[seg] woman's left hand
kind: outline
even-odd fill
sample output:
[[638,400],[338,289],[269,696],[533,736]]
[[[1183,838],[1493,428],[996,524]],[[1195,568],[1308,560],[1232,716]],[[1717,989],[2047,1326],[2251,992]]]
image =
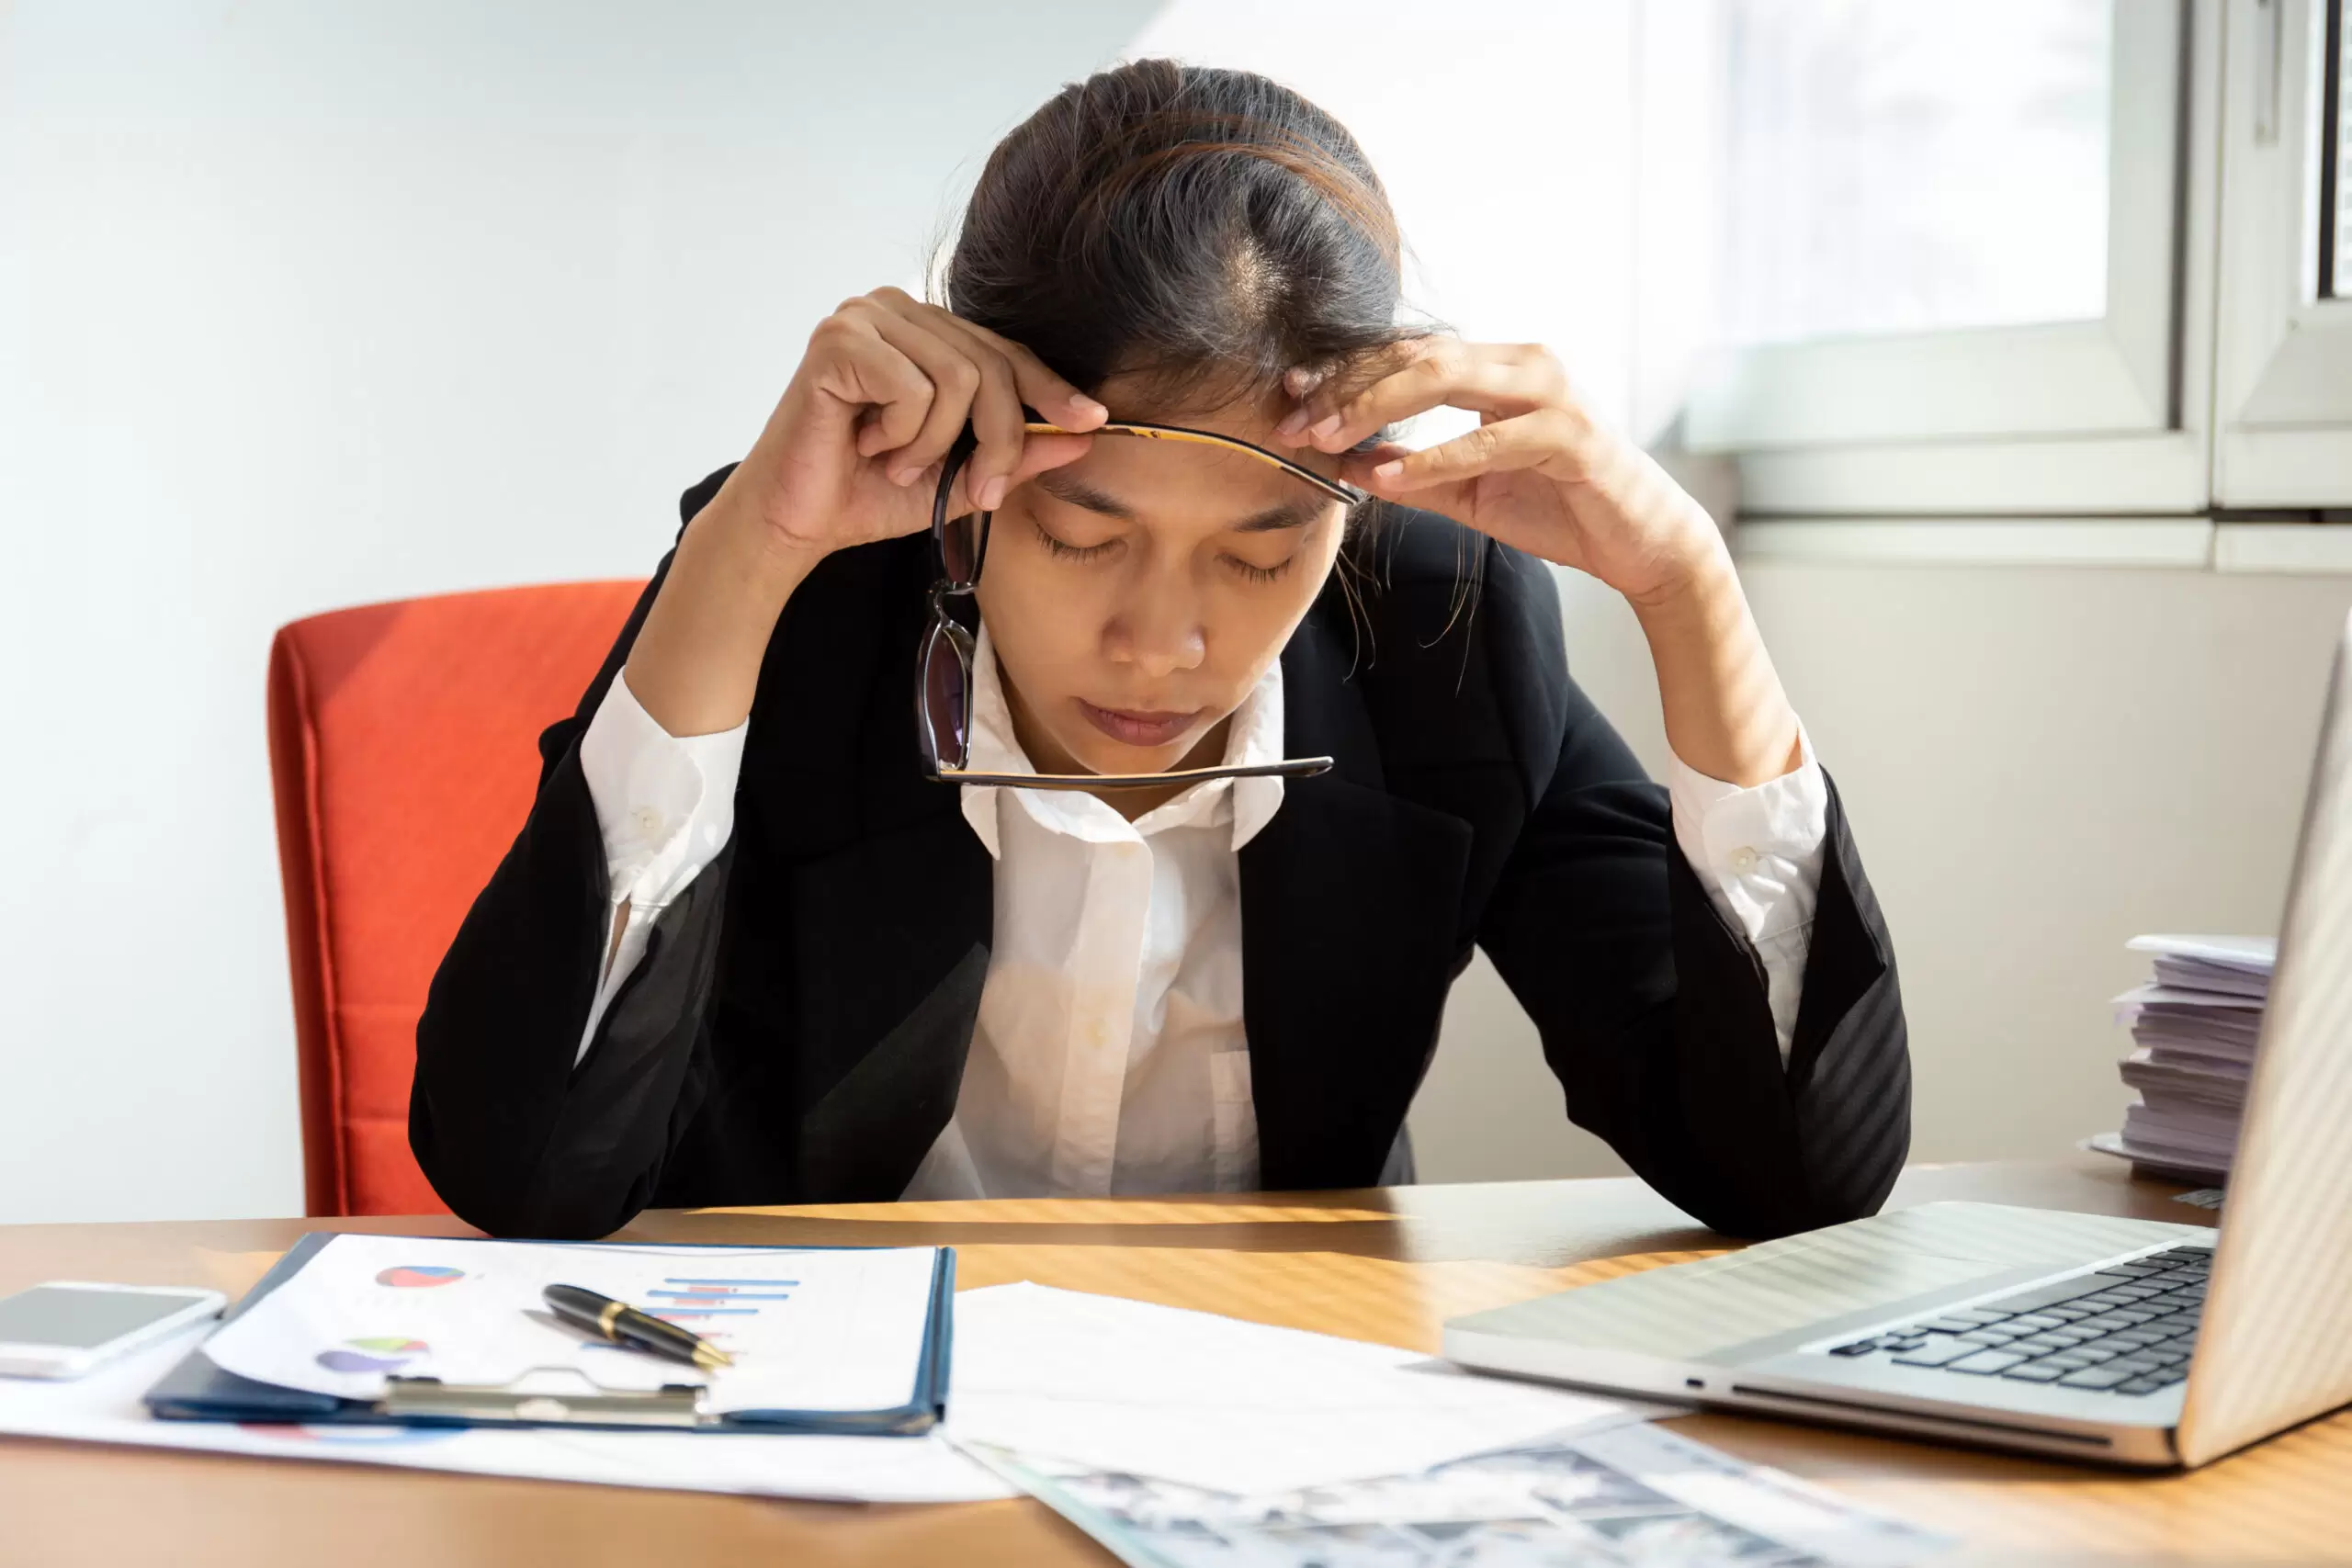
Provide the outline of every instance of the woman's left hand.
[[[1343,456],[1342,477],[1381,497],[1442,513],[1530,554],[1586,571],[1642,606],[1662,603],[1729,563],[1720,533],[1703,510],[1639,446],[1598,423],[1579,401],[1557,359],[1541,345],[1486,344],[1436,337],[1413,341],[1320,379],[1310,368],[1291,371],[1287,388],[1300,403],[1277,430],[1278,439]],[[1479,428],[1418,453],[1388,442],[1357,454],[1348,449],[1391,423],[1443,405],[1476,411]]]
[[[1278,428],[1277,438],[1343,456],[1342,476],[1380,496],[1439,512],[1530,554],[1586,571],[1627,596],[1642,624],[1657,669],[1668,739],[1676,755],[1703,774],[1745,786],[1781,775],[1800,763],[1799,727],[1754,624],[1722,536],[1705,512],[1633,442],[1600,425],[1576,398],[1555,357],[1539,346],[1479,344],[1432,337],[1409,343],[1316,381],[1311,370],[1292,371],[1288,389],[1301,403]],[[1359,454],[1349,449],[1393,422],[1446,404],[1477,412],[1480,428],[1419,453],[1386,443]]]

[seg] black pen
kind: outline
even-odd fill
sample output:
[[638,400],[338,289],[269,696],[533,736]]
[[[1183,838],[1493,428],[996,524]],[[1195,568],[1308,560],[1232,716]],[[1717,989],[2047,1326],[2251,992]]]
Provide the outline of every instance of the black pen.
[[553,1284],[543,1289],[544,1303],[559,1318],[614,1344],[709,1369],[731,1365],[731,1358],[689,1331],[594,1292],[572,1285]]

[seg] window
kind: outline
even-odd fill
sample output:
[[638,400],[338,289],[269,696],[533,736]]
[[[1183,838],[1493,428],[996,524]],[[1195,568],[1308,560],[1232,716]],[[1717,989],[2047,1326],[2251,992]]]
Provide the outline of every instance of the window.
[[2106,315],[2112,14],[2108,0],[1979,0],[1970,6],[1889,6],[1862,0],[1740,0],[1726,15],[1727,336],[1737,346],[2098,320]]
[[1787,516],[1933,512],[2038,515],[2198,511],[2208,498],[2209,321],[2188,319],[2183,301],[2211,296],[2211,255],[2184,243],[2185,224],[2210,225],[2214,159],[2192,128],[2211,123],[2216,87],[2189,66],[2219,51],[2219,9],[2155,0],[1991,0],[1967,6],[1923,6],[1907,0],[1720,0],[1710,76],[1720,103],[1716,157],[1691,195],[1720,214],[1720,251],[1680,402],[1684,445],[1736,457],[1744,513]]
[[2151,0],[1984,0],[1967,6],[1923,6],[1911,0],[1724,0],[1718,41],[1724,107],[1717,197],[1725,232],[1712,352],[1699,365],[1683,426],[1689,446],[1739,454],[1745,510],[1786,513],[1918,509],[2046,512],[2086,509],[2107,475],[2128,474],[2140,509],[2201,505],[2205,481],[2202,443],[2184,433],[2177,301],[2186,277],[2176,243],[2183,197],[2184,6]]

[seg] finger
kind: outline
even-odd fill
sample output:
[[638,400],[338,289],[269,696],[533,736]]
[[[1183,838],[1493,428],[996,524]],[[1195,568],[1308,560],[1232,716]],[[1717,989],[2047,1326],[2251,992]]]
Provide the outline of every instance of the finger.
[[1415,453],[1390,445],[1350,460],[1343,467],[1356,481],[1383,497],[1401,497],[1491,474],[1531,468],[1564,458],[1577,464],[1579,440],[1570,417],[1558,409],[1547,408],[1483,425],[1454,439]]
[[[1000,502],[1020,457],[1023,436],[1023,415],[1014,371],[1001,340],[937,308],[918,301],[897,288],[883,288],[868,299],[885,320],[902,324],[906,330],[935,338],[969,365],[978,377],[964,415],[976,436],[975,446],[958,477],[959,489],[967,490],[983,510],[992,510]],[[948,436],[951,446],[961,429]]]
[[1324,451],[1341,452],[1381,431],[1382,427],[1444,405],[1510,417],[1568,400],[1566,378],[1555,358],[1540,345],[1476,344],[1441,338],[1418,341],[1406,361],[1383,374],[1337,378],[1305,400],[1304,442]]
[[1008,356],[977,334],[966,334],[965,348],[981,372],[981,383],[971,410],[970,421],[978,444],[966,468],[964,481],[980,509],[992,511],[999,505],[1023,455],[1025,436],[1023,412],[1013,369]]
[[1340,456],[1340,478],[1348,481],[1362,484],[1363,478],[1376,466],[1391,459],[1410,456],[1412,450],[1396,442],[1384,440]]
[[1302,367],[1286,378],[1286,388],[1295,382],[1297,405],[1276,428],[1276,437],[1283,444],[1295,446],[1312,445],[1309,426],[1321,423],[1371,386],[1410,367],[1430,352],[1434,340],[1413,339],[1375,348],[1341,361]]
[[[1028,434],[1013,470],[1004,478],[1006,495],[1040,473],[1076,460],[1091,449],[1092,436],[1081,433]],[[1003,494],[995,502],[984,504],[975,496],[967,470],[960,473],[949,494],[948,515],[956,518],[976,510],[997,511],[1002,505]],[[939,468],[935,464],[922,472],[922,491],[927,494],[936,485]]]
[[926,322],[933,331],[985,346],[1002,355],[1010,366],[1020,401],[1064,430],[1089,431],[1108,418],[1108,408],[1051,370],[1027,347],[934,305],[916,299],[893,287],[876,290],[874,299],[897,313]]
[[[1330,378],[1331,369],[1329,366],[1295,366],[1285,371],[1283,383],[1285,392],[1295,400],[1301,402]],[[1299,419],[1292,434],[1304,430],[1306,420]],[[1291,420],[1284,420],[1285,426],[1291,425]]]
[[838,312],[819,326],[812,337],[809,355],[824,366],[816,384],[819,389],[849,411],[861,411],[855,435],[856,449],[863,457],[901,446],[919,432],[933,398],[933,384],[914,362],[872,330],[870,324],[854,315]]
[[993,511],[1014,482],[1024,442],[1024,406],[1065,429],[1090,428],[1107,417],[1107,410],[1050,370],[1026,347],[935,307],[898,296],[885,300],[891,310],[911,317],[962,348],[983,373],[970,416],[978,445],[967,466],[969,490],[982,509]]
[[1012,372],[1020,400],[1065,431],[1088,432],[1110,417],[1104,404],[1081,391],[1046,367],[1028,347],[965,322],[967,329],[986,339],[1004,355]]
[[[1395,442],[1383,442],[1341,456],[1340,478],[1378,494],[1372,472],[1382,464],[1413,456],[1413,450]],[[1464,520],[1472,500],[1473,479],[1430,485],[1411,491],[1410,500],[1412,506]]]
[[963,347],[933,331],[929,324],[916,321],[877,305],[863,313],[876,333],[911,360],[930,381],[935,392],[915,435],[888,451],[888,474],[893,483],[904,487],[916,481],[925,470],[943,460],[970,419],[983,374]]

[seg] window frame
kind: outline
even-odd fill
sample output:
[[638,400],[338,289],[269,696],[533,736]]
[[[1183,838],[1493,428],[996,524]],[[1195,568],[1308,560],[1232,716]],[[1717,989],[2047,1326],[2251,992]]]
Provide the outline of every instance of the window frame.
[[2317,209],[2334,194],[2319,191],[2320,139],[2334,128],[2319,125],[2325,11],[2319,0],[2229,0],[2221,154],[2222,170],[2214,384],[2215,424],[2212,500],[2223,508],[2315,508],[2352,504],[2352,298],[2315,299],[2319,272]]

